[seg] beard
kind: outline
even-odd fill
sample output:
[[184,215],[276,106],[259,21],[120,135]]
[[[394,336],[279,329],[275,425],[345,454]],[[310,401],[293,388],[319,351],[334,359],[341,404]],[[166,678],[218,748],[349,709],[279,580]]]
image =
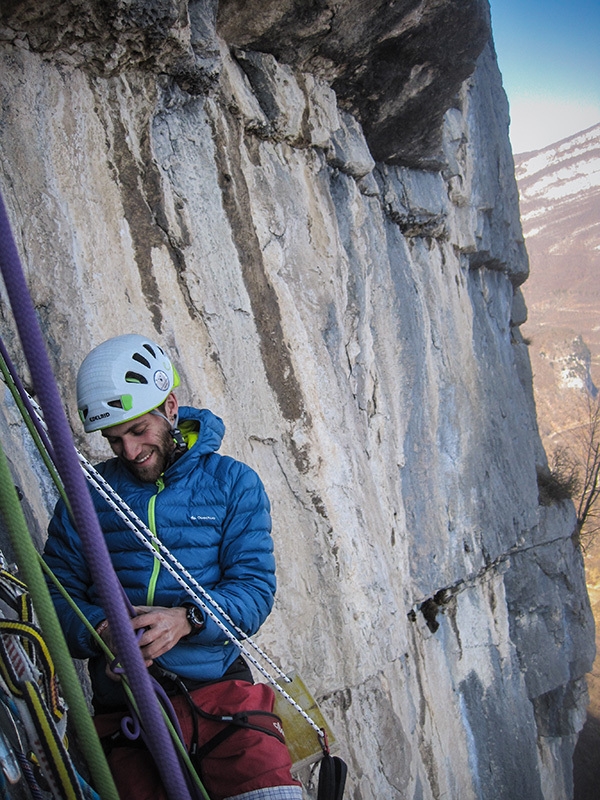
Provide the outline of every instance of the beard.
[[141,463],[135,461],[131,461],[121,457],[121,460],[132,474],[142,482],[155,483],[168,466],[175,447],[174,441],[169,430],[165,429],[161,433],[159,441],[153,445],[149,445],[147,450],[142,454],[145,456],[151,455],[149,459]]

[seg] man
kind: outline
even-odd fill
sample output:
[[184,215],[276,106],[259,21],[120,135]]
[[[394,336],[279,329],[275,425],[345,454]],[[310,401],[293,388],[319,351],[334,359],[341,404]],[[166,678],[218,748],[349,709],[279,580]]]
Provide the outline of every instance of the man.
[[[132,334],[112,338],[95,348],[82,363],[77,380],[77,406],[86,432],[101,431],[116,456],[98,466],[100,473],[240,629],[252,636],[271,612],[276,587],[269,502],[259,477],[247,465],[216,453],[225,431],[222,421],[209,411],[179,406],[173,390],[179,383],[177,373],[163,349],[150,339]],[[253,684],[249,668],[217,623],[198,608],[178,583],[99,495],[94,492],[94,503],[117,576],[136,611],[131,628],[143,632],[138,642],[146,665],[169,692],[188,746],[191,739],[198,749],[226,726],[202,714],[222,715],[243,709],[271,710],[272,693],[268,686]],[[158,800],[166,797],[147,750],[124,745],[118,732],[125,705],[121,682],[111,671],[90,632],[70,605],[51,587],[57,611],[73,657],[89,660],[96,725],[107,751],[120,796],[129,800]],[[274,735],[251,729],[237,730],[202,757],[199,767],[212,800],[242,796],[247,800],[302,800],[301,786],[291,778],[288,749]],[[50,524],[44,559],[104,641],[111,647],[110,628],[83,555],[81,544],[63,503],[59,502]]]

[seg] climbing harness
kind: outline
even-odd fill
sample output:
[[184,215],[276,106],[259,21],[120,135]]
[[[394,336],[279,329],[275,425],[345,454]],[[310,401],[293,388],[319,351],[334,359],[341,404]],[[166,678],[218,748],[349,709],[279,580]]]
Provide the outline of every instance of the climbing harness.
[[[261,709],[257,710],[245,709],[229,714],[216,714],[205,711],[195,700],[184,682],[178,676],[172,675],[171,679],[174,683],[185,700],[191,713],[192,725],[192,734],[190,748],[190,754],[193,762],[200,775],[202,768],[202,760],[216,748],[239,730],[252,730],[277,739],[281,744],[287,745],[280,718],[274,713]],[[199,718],[218,724],[220,729],[207,741],[201,746],[199,740]],[[259,723],[269,721],[270,725]],[[211,689],[220,684],[213,684]]]

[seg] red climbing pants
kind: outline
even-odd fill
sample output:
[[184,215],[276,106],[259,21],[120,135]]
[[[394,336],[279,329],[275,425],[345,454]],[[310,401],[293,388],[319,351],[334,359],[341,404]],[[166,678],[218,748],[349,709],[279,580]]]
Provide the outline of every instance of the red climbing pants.
[[[212,800],[219,800],[267,787],[301,785],[291,777],[291,761],[287,747],[279,739],[260,731],[241,728],[219,744],[203,758],[200,767],[200,777]],[[143,747],[124,746],[121,740],[110,751],[107,757],[121,800],[168,800],[151,754]],[[191,698],[204,712],[214,715],[225,715],[244,710],[273,712],[274,692],[267,684],[252,684],[244,681],[228,680],[190,691]],[[192,712],[185,698],[178,694],[170,699],[178,718],[186,746],[190,746],[193,730]],[[119,730],[123,712],[96,715],[94,719],[98,735],[105,740]],[[224,723],[207,720],[197,716],[199,746],[203,745],[224,728]],[[256,717],[256,722],[264,727],[280,725],[270,717]]]

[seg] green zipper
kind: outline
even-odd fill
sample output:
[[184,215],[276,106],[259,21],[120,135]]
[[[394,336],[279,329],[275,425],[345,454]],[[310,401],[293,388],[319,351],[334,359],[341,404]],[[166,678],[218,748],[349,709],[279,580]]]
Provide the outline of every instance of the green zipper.
[[[158,538],[158,534],[156,528],[155,510],[156,500],[158,495],[164,488],[164,482],[161,476],[156,482],[158,489],[156,494],[151,497],[148,506],[148,526],[151,532]],[[146,605],[150,606],[154,605],[154,599],[161,563],[155,556],[154,561],[153,568],[148,587]],[[158,550],[157,544],[153,543],[153,547]]]

